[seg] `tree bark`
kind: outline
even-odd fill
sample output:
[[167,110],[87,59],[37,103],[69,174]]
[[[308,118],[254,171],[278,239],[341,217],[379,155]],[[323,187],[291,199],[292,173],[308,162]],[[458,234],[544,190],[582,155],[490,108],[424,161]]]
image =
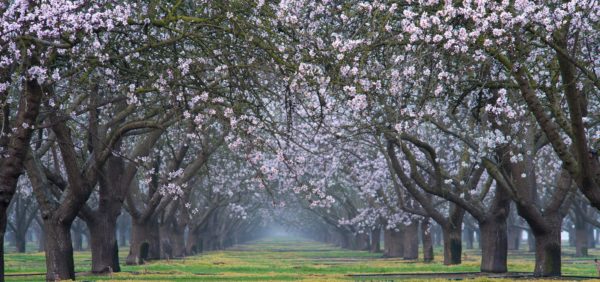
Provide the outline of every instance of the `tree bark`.
[[507,251],[508,247],[507,232],[507,226],[506,221],[500,222],[490,221],[488,222],[480,223],[480,230],[481,234],[480,238],[480,242],[482,253],[482,259],[480,268],[482,272],[499,273],[507,272]]
[[404,246],[403,242],[404,240],[402,231],[390,230],[386,229],[384,232],[384,257],[403,257],[404,253]]
[[54,218],[46,218],[44,221],[45,243],[46,255],[46,278],[48,281],[67,280],[75,280],[73,252],[72,242],[70,228],[70,223],[66,224]]
[[508,227],[508,250],[519,250],[521,235],[522,232],[521,229],[514,227]]
[[444,259],[444,265],[451,265],[460,264],[462,259],[462,231],[460,226],[447,225],[442,227],[443,237]]
[[90,247],[92,255],[92,273],[98,273],[119,272],[120,270],[118,251],[118,245],[116,235],[116,218],[111,216],[100,216],[93,219],[93,220],[87,223],[90,233]]
[[559,224],[558,227],[543,233],[535,234],[536,250],[535,258],[536,258],[534,273],[535,276],[561,276],[561,238],[560,234],[561,230]]
[[381,240],[381,227],[378,227],[371,230],[371,235],[370,252],[377,253],[377,252],[381,252],[380,242]]
[[425,219],[421,221],[421,235],[423,246],[423,257],[425,262],[431,262],[434,260],[433,241],[432,234],[432,230],[429,218],[425,218]]
[[137,222],[136,220],[132,220],[132,224],[130,246],[130,251],[126,261],[126,265],[135,265],[142,264],[148,260],[160,258],[160,242],[158,224],[155,220],[149,219],[148,221],[142,222]]
[[403,259],[406,260],[414,260],[418,259],[419,249],[419,229],[419,225],[418,221],[412,221],[411,223],[403,228],[404,232],[404,238],[403,243],[404,245],[403,250],[404,248]]

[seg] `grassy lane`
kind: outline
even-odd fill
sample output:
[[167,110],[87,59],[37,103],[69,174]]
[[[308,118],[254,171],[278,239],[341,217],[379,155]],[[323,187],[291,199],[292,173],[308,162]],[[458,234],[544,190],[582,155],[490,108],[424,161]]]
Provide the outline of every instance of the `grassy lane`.
[[[467,261],[459,266],[444,266],[441,262],[441,250],[436,248],[436,260],[432,263],[427,263],[381,258],[381,254],[374,254],[366,252],[344,250],[328,245],[296,238],[275,237],[238,246],[224,251],[210,252],[180,260],[158,261],[139,266],[124,266],[122,273],[115,274],[111,277],[82,275],[78,280],[83,281],[114,280],[119,281],[286,281],[293,280],[316,281],[350,281],[355,280],[347,274],[404,273],[465,272],[478,272],[480,256],[477,250],[466,250]],[[43,253],[28,253],[26,254],[9,254],[6,258],[6,271],[11,274],[24,273],[40,273],[45,271]],[[576,259],[569,256],[569,251],[567,247],[563,267],[563,275],[572,275],[595,276],[596,271],[591,258]],[[525,252],[515,252],[510,255],[509,272],[531,272],[533,268],[532,254]],[[78,273],[88,271],[90,267],[90,252],[77,252],[75,259]],[[44,276],[28,276],[26,277],[7,277],[9,281],[43,281]],[[479,278],[471,281],[503,281],[498,279]],[[124,261],[127,250],[123,249],[120,254]],[[591,253],[600,257],[600,252],[595,251]]]

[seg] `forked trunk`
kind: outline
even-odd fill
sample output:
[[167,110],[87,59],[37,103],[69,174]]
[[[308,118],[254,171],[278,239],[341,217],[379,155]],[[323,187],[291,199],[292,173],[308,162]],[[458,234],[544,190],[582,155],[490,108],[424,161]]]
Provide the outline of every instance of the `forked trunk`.
[[71,237],[70,226],[52,218],[44,219],[46,266],[46,277],[47,281],[53,281],[75,279],[72,242]]

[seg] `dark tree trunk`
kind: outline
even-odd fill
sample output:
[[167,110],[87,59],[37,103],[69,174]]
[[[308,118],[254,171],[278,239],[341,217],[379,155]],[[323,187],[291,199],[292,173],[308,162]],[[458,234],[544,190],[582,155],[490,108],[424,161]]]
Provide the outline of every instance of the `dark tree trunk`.
[[419,225],[418,221],[412,221],[411,223],[403,228],[404,232],[404,241],[403,239],[404,248],[403,259],[408,260],[414,260],[418,259],[419,249]]
[[160,242],[158,224],[155,220],[149,219],[148,221],[139,223],[132,219],[132,224],[130,246],[130,251],[126,261],[126,265],[133,265],[142,264],[146,261],[152,259],[159,259],[160,255]]
[[403,257],[404,253],[404,246],[403,242],[404,240],[402,231],[389,230],[387,228],[384,232],[384,257]]
[[561,276],[561,240],[560,231],[561,233],[560,224],[558,227],[548,231],[548,232],[536,234],[535,238],[536,246],[536,254],[535,256],[536,260],[534,272],[534,275],[539,276]]
[[463,232],[464,234],[464,239],[466,244],[465,247],[467,249],[473,249],[474,247],[474,233],[472,229],[470,227],[466,226],[465,227]]
[[90,247],[92,255],[92,272],[95,273],[120,272],[118,253],[118,245],[116,237],[116,217],[110,216],[97,216],[92,221],[86,222],[90,231]]
[[371,235],[370,252],[377,253],[377,252],[381,252],[380,242],[381,240],[381,227],[378,227],[371,230]]
[[19,253],[25,253],[26,251],[27,233],[26,229],[25,232],[19,231],[20,232],[15,232],[14,235],[16,251]]
[[[587,207],[584,206],[582,209],[577,208],[575,209],[574,228],[574,243],[576,251],[576,257],[583,257],[588,256],[588,225],[582,213],[583,211],[587,211]],[[575,204],[580,204],[579,202]]]
[[444,265],[453,265],[461,263],[462,249],[462,231],[460,226],[455,227],[451,225],[442,227],[443,237],[444,259]]
[[355,241],[355,246],[354,246],[356,250],[368,250],[370,249],[369,242],[369,235],[365,233],[360,233],[356,234],[354,239]]
[[74,264],[73,257],[73,251],[70,228],[70,224],[65,224],[57,220],[50,218],[44,220],[45,243],[46,255],[46,269],[47,267],[46,278],[49,281],[64,280],[75,280]]
[[0,257],[0,282],[4,282],[4,245],[5,233],[7,222],[7,216],[8,205],[10,202],[5,203],[7,204],[0,203]]
[[421,221],[421,235],[423,246],[423,257],[425,262],[432,262],[434,259],[433,243],[432,236],[432,230],[429,218],[425,218],[425,219]]
[[482,272],[499,273],[507,272],[507,228],[506,221],[502,222],[489,221],[480,224],[480,242],[482,253],[482,259],[480,269]]

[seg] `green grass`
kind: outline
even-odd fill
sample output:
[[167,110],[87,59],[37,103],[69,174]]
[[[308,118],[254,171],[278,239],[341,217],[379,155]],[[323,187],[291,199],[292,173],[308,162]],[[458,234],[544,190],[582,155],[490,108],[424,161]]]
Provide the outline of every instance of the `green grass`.
[[[294,280],[317,281],[355,280],[347,274],[420,273],[451,272],[477,272],[479,268],[480,255],[478,250],[465,250],[468,258],[462,265],[446,266],[442,264],[441,249],[437,248],[435,262],[428,263],[381,258],[381,254],[346,250],[320,243],[296,238],[275,237],[233,247],[224,251],[208,252],[182,260],[156,261],[140,266],[122,266],[123,272],[108,276],[97,276],[81,275],[77,280],[94,281],[103,280],[126,281],[290,281]],[[45,269],[44,253],[35,253],[17,254],[13,253],[6,256],[6,270],[7,274],[28,273],[43,273]],[[572,258],[571,249],[565,248],[563,275],[596,276],[596,271],[591,258]],[[510,252],[509,272],[531,272],[533,268],[533,254],[524,251]],[[90,252],[75,252],[76,272],[85,272],[90,270]],[[9,277],[7,281],[43,281],[45,276]],[[127,253],[127,249],[121,249],[120,255],[123,262]],[[496,279],[478,278],[473,281],[503,281]],[[592,250],[592,255],[600,256],[599,250]]]

